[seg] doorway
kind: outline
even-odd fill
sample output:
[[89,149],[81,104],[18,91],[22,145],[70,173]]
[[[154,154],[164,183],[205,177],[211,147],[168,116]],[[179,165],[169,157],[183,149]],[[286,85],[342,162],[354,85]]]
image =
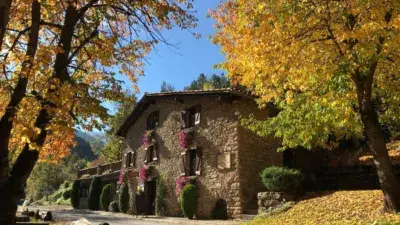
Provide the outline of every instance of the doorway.
[[156,190],[156,181],[155,179],[151,181],[147,181],[145,184],[146,205],[146,214],[149,215],[155,215],[155,208]]

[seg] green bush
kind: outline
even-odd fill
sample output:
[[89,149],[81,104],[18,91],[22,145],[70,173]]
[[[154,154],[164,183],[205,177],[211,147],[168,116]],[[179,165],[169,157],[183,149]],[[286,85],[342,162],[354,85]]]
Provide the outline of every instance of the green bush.
[[89,190],[88,203],[88,208],[91,210],[98,210],[99,208],[100,197],[102,189],[102,185],[101,181],[99,177],[94,177],[91,182]]
[[118,201],[114,201],[110,203],[109,207],[109,211],[112,212],[120,212],[119,208],[119,204]]
[[163,179],[161,175],[157,180],[156,197],[155,205],[155,209],[156,215],[160,216],[164,216],[166,213],[167,206],[166,199],[167,190],[166,188],[164,179]]
[[104,211],[108,211],[109,206],[111,201],[111,186],[112,185],[108,184],[103,187],[102,192],[100,198],[100,206]]
[[80,197],[79,192],[80,186],[80,182],[79,180],[75,180],[73,183],[71,192],[70,196],[71,194],[71,204],[73,207],[74,208],[78,208],[79,204]]
[[62,195],[64,200],[66,200],[70,198],[71,196],[71,194],[72,188],[67,188],[67,189],[63,191]]
[[119,204],[119,208],[120,212],[126,213],[128,211],[129,207],[129,196],[128,185],[124,184],[123,184],[120,191],[119,196],[118,202]]
[[265,186],[269,191],[278,191],[291,192],[295,192],[299,191],[300,186],[304,178],[302,173],[298,170],[281,167],[268,167],[263,170],[260,175]]
[[181,208],[184,215],[190,219],[193,219],[194,214],[195,216],[197,205],[197,193],[196,186],[192,184],[189,184],[185,186],[181,194]]
[[218,199],[214,208],[212,212],[212,219],[225,220],[226,220],[228,216],[227,215],[227,205],[226,201],[222,199]]

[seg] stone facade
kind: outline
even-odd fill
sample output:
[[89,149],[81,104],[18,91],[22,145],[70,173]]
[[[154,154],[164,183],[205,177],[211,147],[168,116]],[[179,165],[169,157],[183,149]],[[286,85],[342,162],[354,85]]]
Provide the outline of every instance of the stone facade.
[[[282,155],[276,152],[277,146],[277,141],[261,138],[241,126],[238,116],[256,112],[257,116],[268,116],[268,110],[260,111],[252,98],[243,98],[232,101],[224,101],[217,95],[191,95],[182,97],[183,101],[178,101],[173,97],[159,97],[143,111],[137,119],[127,130],[125,134],[126,146],[125,153],[133,151],[135,162],[128,169],[137,171],[145,164],[144,160],[146,156],[146,146],[142,144],[142,137],[146,129],[147,118],[152,112],[159,111],[158,122],[154,132],[154,139],[157,144],[157,150],[158,160],[148,164],[155,168],[155,173],[164,176],[167,189],[167,215],[172,216],[181,214],[176,189],[176,181],[180,177],[182,161],[181,154],[185,150],[180,147],[178,135],[181,130],[181,111],[195,105],[201,105],[200,118],[200,123],[194,127],[194,141],[191,145],[202,149],[201,174],[196,176],[196,185],[198,189],[198,203],[196,217],[201,218],[209,218],[218,198],[226,200],[229,218],[238,218],[246,211],[246,207],[257,207],[257,193],[264,190],[258,174],[266,166],[282,164]],[[128,176],[131,198],[131,212],[135,213],[134,195],[140,182],[139,178],[135,176]],[[127,159],[123,158],[123,162]]]

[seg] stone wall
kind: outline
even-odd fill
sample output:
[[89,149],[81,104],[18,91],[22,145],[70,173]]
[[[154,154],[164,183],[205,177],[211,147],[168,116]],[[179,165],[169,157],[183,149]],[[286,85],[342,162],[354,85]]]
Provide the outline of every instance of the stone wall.
[[[180,114],[182,110],[197,104],[201,105],[201,121],[199,126],[195,128],[194,145],[202,148],[202,174],[197,177],[198,199],[197,216],[201,218],[209,218],[216,202],[218,198],[226,199],[228,207],[228,212],[231,217],[238,217],[241,211],[236,209],[241,206],[239,177],[238,168],[238,120],[235,114],[237,107],[237,103],[228,103],[222,100],[219,100],[218,96],[194,97],[185,97],[183,103],[176,102],[173,97],[169,98],[158,98],[155,103],[145,110],[138,120],[131,126],[126,135],[126,140],[128,144],[126,151],[136,150],[136,169],[140,168],[144,164],[145,148],[142,144],[142,136],[146,128],[146,120],[148,115],[155,110],[159,110],[159,123],[156,129],[154,138],[158,144],[158,161],[150,163],[156,169],[158,173],[164,175],[167,188],[167,215],[172,216],[180,214],[180,206],[178,202],[178,197],[176,193],[176,182],[180,175],[181,169],[181,154],[184,150],[179,147],[178,133],[180,132]],[[222,169],[218,169],[217,156],[223,154],[230,154],[231,160],[230,168]],[[132,195],[136,192],[135,188],[138,182],[138,178],[131,178],[132,185],[130,185]],[[136,179],[136,185],[132,182]],[[130,204],[133,208],[134,203]]]
[[277,209],[282,207],[284,203],[289,202],[294,200],[296,196],[292,194],[283,192],[261,192],[257,194],[258,202],[258,209],[259,213],[264,212],[272,212]]
[[[244,213],[253,213],[257,208],[257,193],[266,190],[259,175],[262,170],[267,167],[272,165],[281,166],[283,162],[283,158],[282,153],[278,153],[277,150],[280,146],[280,141],[271,137],[269,138],[264,138],[259,136],[255,133],[242,126],[239,126],[238,133],[240,146],[239,147],[240,181],[243,209]],[[259,110],[253,100],[241,100],[238,108],[241,116],[245,117],[251,114],[253,114],[255,118],[261,120],[267,118],[272,113],[272,109]]]

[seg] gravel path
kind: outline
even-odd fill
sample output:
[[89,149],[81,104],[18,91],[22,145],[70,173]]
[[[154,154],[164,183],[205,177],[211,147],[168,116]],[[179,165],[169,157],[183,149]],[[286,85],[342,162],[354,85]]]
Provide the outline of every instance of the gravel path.
[[47,211],[52,211],[54,219],[58,221],[72,222],[83,218],[95,225],[106,222],[112,225],[168,225],[172,224],[191,225],[236,225],[243,224],[243,221],[232,221],[234,220],[226,221],[204,220],[189,220],[185,218],[169,217],[158,217],[152,216],[147,218],[140,216],[138,217],[130,215],[119,213],[113,213],[101,211],[79,210],[73,209],[67,206],[28,206],[29,211],[36,211],[37,209]]

